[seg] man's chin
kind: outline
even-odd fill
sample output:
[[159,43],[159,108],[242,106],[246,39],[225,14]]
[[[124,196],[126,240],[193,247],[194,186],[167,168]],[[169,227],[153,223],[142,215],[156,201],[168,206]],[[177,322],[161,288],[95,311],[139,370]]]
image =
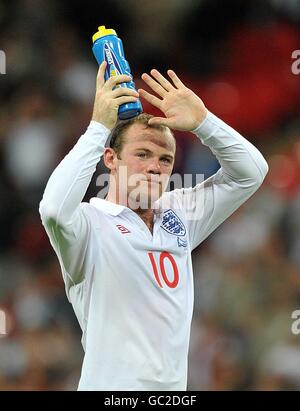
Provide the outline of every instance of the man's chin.
[[128,202],[129,204],[129,208],[133,209],[139,209],[146,210],[154,207],[154,203],[161,197],[161,193],[152,193],[144,194],[143,196],[142,192],[140,195],[136,196],[130,196],[129,194]]

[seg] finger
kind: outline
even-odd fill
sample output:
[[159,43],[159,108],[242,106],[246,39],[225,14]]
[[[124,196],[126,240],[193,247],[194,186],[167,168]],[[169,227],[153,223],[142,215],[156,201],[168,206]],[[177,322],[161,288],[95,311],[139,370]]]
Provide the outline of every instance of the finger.
[[150,76],[146,73],[143,73],[141,77],[144,82],[155,92],[160,96],[163,97],[166,95],[166,90],[156,81]]
[[159,117],[154,117],[150,119],[149,118],[148,124],[151,125],[161,125],[172,128],[172,120],[167,118]]
[[112,97],[114,98],[123,96],[128,95],[136,97],[139,97],[139,95],[137,91],[129,88],[127,87],[118,87],[112,91]]
[[100,64],[97,75],[97,86],[102,88],[105,82],[105,78],[104,78],[106,66],[107,64],[105,60]]
[[181,88],[186,86],[183,83],[176,74],[173,70],[168,70],[167,73],[172,80],[174,84],[177,88]]
[[138,91],[141,97],[142,97],[152,105],[158,108],[162,107],[161,106],[162,100],[161,100],[155,96],[154,96],[146,91],[142,89],[139,89]]
[[119,105],[125,104],[126,103],[135,102],[137,101],[137,97],[129,96],[122,96],[115,99],[115,100],[118,104]]
[[157,70],[156,69],[152,69],[150,72],[151,74],[160,84],[166,91],[170,91],[170,90],[174,89],[174,88],[170,82]]
[[130,76],[126,75],[117,75],[109,78],[104,85],[105,89],[111,90],[118,84],[125,82],[129,82],[133,79]]

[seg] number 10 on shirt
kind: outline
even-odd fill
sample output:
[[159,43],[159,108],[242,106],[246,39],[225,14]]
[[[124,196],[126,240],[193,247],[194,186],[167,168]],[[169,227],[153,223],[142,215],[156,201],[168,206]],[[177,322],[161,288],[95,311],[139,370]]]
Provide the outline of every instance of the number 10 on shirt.
[[[177,264],[175,260],[171,254],[167,252],[162,252],[160,253],[159,262],[159,270],[158,268],[152,252],[148,252],[148,254],[156,281],[161,288],[163,288],[162,279],[164,284],[165,284],[170,288],[176,288],[178,284],[179,280],[179,274]],[[165,267],[165,261],[166,259],[170,261],[173,269],[173,279],[171,282],[169,279],[166,272]]]

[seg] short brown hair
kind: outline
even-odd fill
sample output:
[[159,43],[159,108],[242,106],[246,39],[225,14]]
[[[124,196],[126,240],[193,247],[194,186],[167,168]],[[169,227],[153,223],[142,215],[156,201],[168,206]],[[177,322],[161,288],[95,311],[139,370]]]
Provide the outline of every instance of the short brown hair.
[[[161,125],[148,125],[148,121],[155,116],[147,113],[142,113],[137,116],[130,119],[124,120],[119,120],[116,125],[112,130],[110,136],[109,147],[114,149],[114,150],[118,155],[121,153],[125,140],[124,135],[126,130],[132,125],[137,123],[146,125],[147,127],[157,129],[163,131],[170,130],[173,137],[175,136],[172,131],[168,127]],[[174,139],[176,147],[176,142],[175,137]]]

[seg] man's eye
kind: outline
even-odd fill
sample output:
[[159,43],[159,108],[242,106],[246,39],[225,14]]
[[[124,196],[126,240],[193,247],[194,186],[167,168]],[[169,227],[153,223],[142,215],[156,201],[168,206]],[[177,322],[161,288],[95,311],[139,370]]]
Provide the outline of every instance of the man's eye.
[[171,160],[168,158],[162,158],[161,161],[167,164],[171,164]]
[[146,158],[147,154],[146,156],[146,153],[139,153],[136,155],[140,158]]

